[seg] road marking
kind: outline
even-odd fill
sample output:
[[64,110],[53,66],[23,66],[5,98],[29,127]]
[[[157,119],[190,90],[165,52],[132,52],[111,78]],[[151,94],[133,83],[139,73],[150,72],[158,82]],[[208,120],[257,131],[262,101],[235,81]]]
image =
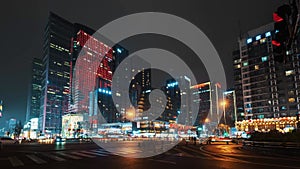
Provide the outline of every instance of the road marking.
[[171,164],[176,165],[176,162],[164,160],[163,160],[149,159],[149,160],[163,163]]
[[44,156],[48,157],[56,161],[61,161],[59,162],[63,161],[67,161],[65,159],[51,154],[47,153],[48,154],[44,154]]
[[95,152],[83,151],[81,151],[82,153],[94,155],[101,156],[108,156],[105,154]]
[[15,156],[11,157],[8,157],[9,160],[13,167],[24,166],[24,163]]
[[178,152],[180,152],[176,154],[176,155],[188,157],[194,157],[194,155],[192,155],[184,151],[177,148],[173,149]]
[[26,155],[26,157],[27,157],[33,161],[38,164],[43,164],[47,163],[47,162],[41,159],[35,155]]
[[71,154],[73,154],[84,157],[90,158],[94,158],[97,156],[94,156],[86,154],[79,152],[71,152]]
[[124,155],[127,154],[131,154],[129,152],[123,151],[118,151],[120,152],[116,152],[116,154],[120,154]]
[[199,154],[200,152],[196,150],[189,147],[181,147],[184,149],[188,151],[191,151],[197,154],[198,155],[195,155],[193,156],[201,159],[217,159],[220,157],[216,156],[210,155],[206,153],[204,154],[199,155],[201,154]]
[[72,159],[76,159],[77,160],[82,159],[82,158],[74,155],[68,154],[61,152],[55,152],[58,154]]
[[100,149],[96,150],[91,150],[91,151],[103,154],[110,155],[111,155],[111,153],[106,151],[101,150],[103,149]]

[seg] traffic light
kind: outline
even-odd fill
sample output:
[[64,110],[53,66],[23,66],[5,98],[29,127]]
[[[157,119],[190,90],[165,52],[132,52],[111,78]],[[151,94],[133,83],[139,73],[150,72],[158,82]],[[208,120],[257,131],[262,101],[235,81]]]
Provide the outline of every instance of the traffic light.
[[286,5],[286,4],[277,8],[277,11],[273,13],[274,27],[274,32],[275,34],[272,40],[273,50],[274,57],[275,61],[280,62],[284,62],[286,55],[287,46],[287,42],[289,41],[291,33],[290,26],[289,17],[291,16],[292,12],[290,5]]

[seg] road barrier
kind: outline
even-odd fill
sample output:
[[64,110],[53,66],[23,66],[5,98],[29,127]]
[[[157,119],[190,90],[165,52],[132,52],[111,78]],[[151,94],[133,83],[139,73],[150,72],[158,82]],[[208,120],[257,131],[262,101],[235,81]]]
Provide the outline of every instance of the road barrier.
[[243,141],[243,146],[259,147],[272,148],[278,148],[295,149],[299,149],[300,151],[300,142],[271,142],[255,141]]

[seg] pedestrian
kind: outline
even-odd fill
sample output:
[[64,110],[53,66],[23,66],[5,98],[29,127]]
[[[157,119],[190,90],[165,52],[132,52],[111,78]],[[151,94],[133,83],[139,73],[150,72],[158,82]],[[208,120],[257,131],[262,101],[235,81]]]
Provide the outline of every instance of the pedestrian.
[[196,142],[197,138],[195,137],[193,138],[194,142],[194,145],[196,145]]

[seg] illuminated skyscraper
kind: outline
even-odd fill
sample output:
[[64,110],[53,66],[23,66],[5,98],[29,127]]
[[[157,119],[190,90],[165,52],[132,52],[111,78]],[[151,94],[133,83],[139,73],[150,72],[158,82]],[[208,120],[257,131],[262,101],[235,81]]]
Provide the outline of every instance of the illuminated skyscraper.
[[221,104],[223,100],[222,95],[222,91],[223,93],[220,83],[206,82],[205,83],[201,83],[190,87],[193,89],[193,95],[200,95],[197,99],[192,101],[198,103],[199,107],[197,118],[195,122],[195,126],[200,126],[198,127],[203,128],[203,132],[206,134],[213,134],[215,130],[219,124],[223,113],[222,104]]
[[180,110],[181,100],[180,89],[178,83],[175,79],[171,79],[166,81],[166,86],[164,86],[162,90],[164,91],[166,96],[167,100],[166,106],[164,111],[159,118],[159,120],[164,121],[171,123],[177,123],[177,118],[179,113],[180,115]]
[[113,72],[123,59],[128,56],[128,51],[122,47],[118,45],[111,47],[103,43],[101,38],[96,37],[93,30],[84,26],[79,24],[75,24],[75,32],[72,44],[73,44],[72,69],[71,85],[72,95],[70,102],[70,106],[69,113],[83,114],[85,123],[86,122],[90,124],[84,128],[91,130],[97,130],[97,126],[99,126],[101,122],[115,122],[120,121],[121,117],[120,113],[116,109],[112,99],[112,93],[111,89]]
[[71,42],[74,32],[74,28],[73,24],[58,16],[53,13],[50,13],[44,35],[43,56],[43,65],[45,69],[43,73],[41,105],[41,111],[39,119],[39,129],[43,132],[51,134],[56,134],[61,132],[62,115],[66,113],[68,109],[69,92],[70,84],[70,70],[71,54],[72,56],[71,49],[72,47]]
[[32,77],[29,92],[27,103],[27,108],[26,119],[27,123],[31,118],[35,118],[39,117],[40,113],[41,102],[42,86],[42,82],[43,78],[42,76],[44,69],[43,64],[41,59],[35,58],[34,57],[32,64]]

